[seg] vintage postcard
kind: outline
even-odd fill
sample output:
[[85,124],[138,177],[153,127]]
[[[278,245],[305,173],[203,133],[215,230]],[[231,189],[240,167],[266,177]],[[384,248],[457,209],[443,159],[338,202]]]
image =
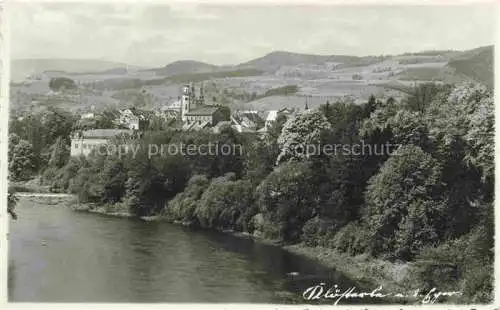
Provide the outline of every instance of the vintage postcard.
[[359,309],[378,307],[479,307],[494,304],[494,172],[494,49],[498,10],[493,2],[441,5],[304,3],[294,3],[152,2],[4,2],[2,38],[6,42],[2,93],[8,95],[8,134],[4,131],[5,202],[5,266],[6,296],[9,306],[32,303],[163,303],[167,305],[221,308],[294,306],[299,309],[329,306]]

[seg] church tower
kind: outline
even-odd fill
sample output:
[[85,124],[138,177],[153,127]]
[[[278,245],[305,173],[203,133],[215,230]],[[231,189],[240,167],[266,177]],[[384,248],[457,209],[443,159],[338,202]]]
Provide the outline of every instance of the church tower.
[[191,107],[190,106],[190,89],[189,85],[185,85],[182,89],[181,106],[181,118],[184,123],[186,121],[186,117],[185,114],[189,112]]
[[204,105],[204,86],[202,81],[200,88],[199,103],[199,105]]
[[196,103],[196,96],[195,89],[195,85],[192,81],[191,85],[190,102],[193,106],[190,107],[193,108]]

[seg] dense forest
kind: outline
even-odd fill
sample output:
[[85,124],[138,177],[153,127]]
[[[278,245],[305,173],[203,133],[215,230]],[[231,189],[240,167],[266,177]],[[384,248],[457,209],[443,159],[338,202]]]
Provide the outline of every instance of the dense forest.
[[[136,156],[92,155],[86,158],[69,158],[69,137],[75,122],[72,116],[55,108],[38,115],[11,120],[9,152],[11,180],[25,180],[40,174],[42,183],[50,186],[53,191],[75,193],[81,202],[105,206],[111,210],[125,210],[137,216],[159,215],[168,220],[208,229],[240,231],[285,244],[303,243],[310,246],[320,246],[355,255],[363,253],[391,261],[415,262],[415,277],[424,289],[438,286],[442,290],[461,290],[467,302],[486,302],[492,299],[493,254],[494,110],[492,91],[479,84],[444,85],[423,84],[418,86],[401,102],[393,100],[381,101],[373,97],[363,105],[342,101],[324,104],[318,109],[286,117],[281,116],[263,138],[239,133],[228,127],[216,134],[209,132],[149,131],[133,142],[141,145]],[[224,156],[181,155],[147,156],[148,144],[216,144],[242,145],[245,152]],[[378,155],[370,154],[320,153],[307,156],[297,152],[293,145],[361,145],[397,145],[393,152]],[[118,139],[112,142],[118,144],[128,142]]]

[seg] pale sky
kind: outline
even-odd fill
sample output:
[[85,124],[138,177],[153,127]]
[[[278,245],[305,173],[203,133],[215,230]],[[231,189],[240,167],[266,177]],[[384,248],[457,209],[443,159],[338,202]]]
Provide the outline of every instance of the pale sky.
[[241,63],[276,50],[313,54],[366,55],[396,54],[434,49],[469,49],[494,43],[495,25],[495,8],[489,5],[435,7],[437,6],[357,6],[353,7],[339,6],[263,6],[179,4],[173,5],[107,4],[18,3],[10,5],[9,14],[12,58],[71,58],[100,59],[144,66],[162,66],[177,60],[191,59],[220,65]]

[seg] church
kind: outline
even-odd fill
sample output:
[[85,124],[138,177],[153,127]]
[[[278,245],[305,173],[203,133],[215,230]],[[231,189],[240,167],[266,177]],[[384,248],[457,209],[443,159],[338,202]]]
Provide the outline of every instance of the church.
[[180,114],[183,125],[182,126],[183,130],[197,130],[205,128],[213,127],[221,122],[230,120],[230,110],[228,107],[217,105],[206,105],[204,95],[203,85],[200,86],[199,97],[196,96],[194,84],[186,85],[182,88],[182,94],[180,104]]

